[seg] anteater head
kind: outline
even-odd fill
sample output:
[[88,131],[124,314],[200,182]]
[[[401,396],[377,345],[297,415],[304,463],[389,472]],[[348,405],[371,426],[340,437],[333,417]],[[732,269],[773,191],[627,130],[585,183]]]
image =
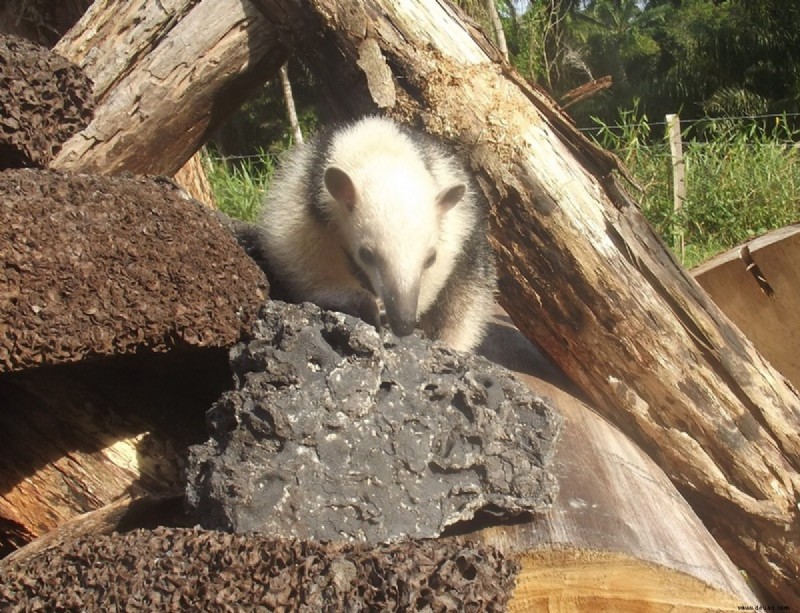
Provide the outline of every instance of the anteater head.
[[466,184],[457,182],[439,189],[423,166],[398,164],[389,159],[368,160],[349,172],[333,165],[324,171],[324,184],[336,204],[336,222],[343,244],[351,259],[369,281],[372,290],[383,302],[391,329],[398,336],[411,335],[417,321],[421,288],[429,277],[448,273],[437,260],[443,218],[465,196]]

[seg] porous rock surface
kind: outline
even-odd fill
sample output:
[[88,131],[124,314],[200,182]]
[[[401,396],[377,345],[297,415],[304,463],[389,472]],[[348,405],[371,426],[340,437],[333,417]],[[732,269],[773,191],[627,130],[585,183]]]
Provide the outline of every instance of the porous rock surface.
[[47,49],[19,37],[0,34],[0,169],[27,167],[46,167],[67,139],[87,126],[93,114],[92,84],[79,67]]
[[257,535],[237,535],[194,529],[159,528],[154,531],[139,530],[130,533],[81,538],[43,554],[25,564],[0,570],[0,611],[129,612],[174,611],[232,612],[237,611],[317,612],[366,611],[462,611],[476,613],[505,611],[519,565],[491,549],[453,539],[400,543],[369,548],[361,544],[320,544],[289,539],[273,539]]
[[189,199],[170,181],[139,178],[74,175],[28,169],[0,171],[0,372],[18,370],[37,365],[77,361],[88,357],[137,353],[142,350],[161,351],[182,347],[221,347],[233,345],[247,328],[267,294],[266,278],[207,208]]
[[436,537],[454,523],[471,518],[481,508],[515,514],[544,508],[554,496],[555,484],[546,468],[561,421],[545,400],[536,397],[506,371],[479,357],[463,354],[415,335],[399,339],[346,315],[321,310],[314,305],[266,304],[248,342],[240,343],[230,351],[237,389],[224,394],[207,415],[213,439],[190,450],[187,501],[203,527],[321,540],[355,540],[377,543],[412,537]]

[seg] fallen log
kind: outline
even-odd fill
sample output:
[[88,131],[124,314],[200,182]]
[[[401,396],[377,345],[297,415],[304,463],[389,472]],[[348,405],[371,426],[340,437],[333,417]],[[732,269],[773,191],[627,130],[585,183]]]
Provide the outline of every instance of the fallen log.
[[326,106],[342,114],[383,111],[416,123],[459,144],[468,155],[485,192],[493,204],[491,220],[500,273],[501,302],[521,330],[551,357],[603,413],[652,455],[674,481],[732,558],[766,588],[776,605],[800,606],[800,509],[796,506],[800,488],[800,399],[795,389],[763,358],[672,257],[624,189],[617,160],[590,144],[558,110],[550,98],[500,62],[492,44],[464,22],[450,4],[437,0],[398,3],[385,0],[314,0],[301,4],[277,0],[257,0],[272,25],[292,26],[298,50],[327,92]]
[[97,106],[93,122],[66,143],[50,167],[59,170],[115,174],[124,170],[140,174],[171,176],[179,170],[223,121],[245,101],[250,94],[285,62],[286,52],[279,42],[276,33],[250,3],[237,0],[179,0],[165,4],[138,0],[121,5],[113,0],[97,0],[70,31],[58,42],[54,50],[79,65],[93,81]]

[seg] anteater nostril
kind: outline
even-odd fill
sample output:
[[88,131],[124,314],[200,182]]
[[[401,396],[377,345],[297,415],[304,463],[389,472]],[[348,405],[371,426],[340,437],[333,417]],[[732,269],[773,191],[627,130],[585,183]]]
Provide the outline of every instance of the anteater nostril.
[[408,336],[412,334],[415,328],[415,321],[411,320],[405,320],[401,321],[390,321],[390,325],[392,330],[395,335],[400,337],[404,336]]

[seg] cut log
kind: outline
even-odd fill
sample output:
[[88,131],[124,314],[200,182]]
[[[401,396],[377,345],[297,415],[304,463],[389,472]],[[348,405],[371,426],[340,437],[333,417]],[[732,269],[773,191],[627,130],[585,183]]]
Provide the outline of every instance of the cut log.
[[795,387],[800,389],[800,271],[800,223],[769,233],[714,258],[692,271],[694,277],[721,309],[753,343],[756,347]]
[[477,532],[478,537],[507,555],[517,555],[521,566],[509,611],[553,610],[622,611],[684,610],[689,611],[734,610],[759,604],[736,568],[667,477],[631,440],[573,395],[572,386],[511,323],[507,315],[499,308],[480,351],[488,358],[512,370],[534,392],[551,398],[565,421],[551,468],[560,488],[552,506],[532,522],[493,526]]
[[160,495],[184,489],[180,471],[189,445],[205,441],[204,412],[230,383],[225,349],[198,349],[167,354],[110,358],[98,361],[56,366],[0,375],[0,557],[86,512],[96,510],[125,496]]
[[618,161],[586,140],[543,92],[530,85],[509,67],[498,64],[492,45],[460,20],[458,10],[442,0],[394,3],[387,0],[312,0],[303,4],[281,0],[257,0],[274,26],[292,26],[297,37],[314,33],[313,42],[298,50],[328,94],[327,106],[343,114],[384,111],[422,124],[427,130],[458,142],[468,155],[483,188],[493,205],[491,218],[500,274],[501,301],[519,328],[552,358],[604,414],[651,454],[689,500],[734,561],[764,585],[775,604],[800,607],[800,509],[796,506],[800,490],[800,399],[795,389],[763,358],[672,257],[621,184]]
[[238,0],[179,0],[155,3],[142,0],[121,4],[113,0],[97,0],[74,27],[58,43],[55,50],[82,67],[94,82],[98,107],[91,125],[67,142],[50,167],[55,169],[112,174],[127,170],[135,173],[171,176],[179,170],[218,126],[261,84],[277,72],[286,59],[286,52],[279,43],[277,35],[249,2]]

